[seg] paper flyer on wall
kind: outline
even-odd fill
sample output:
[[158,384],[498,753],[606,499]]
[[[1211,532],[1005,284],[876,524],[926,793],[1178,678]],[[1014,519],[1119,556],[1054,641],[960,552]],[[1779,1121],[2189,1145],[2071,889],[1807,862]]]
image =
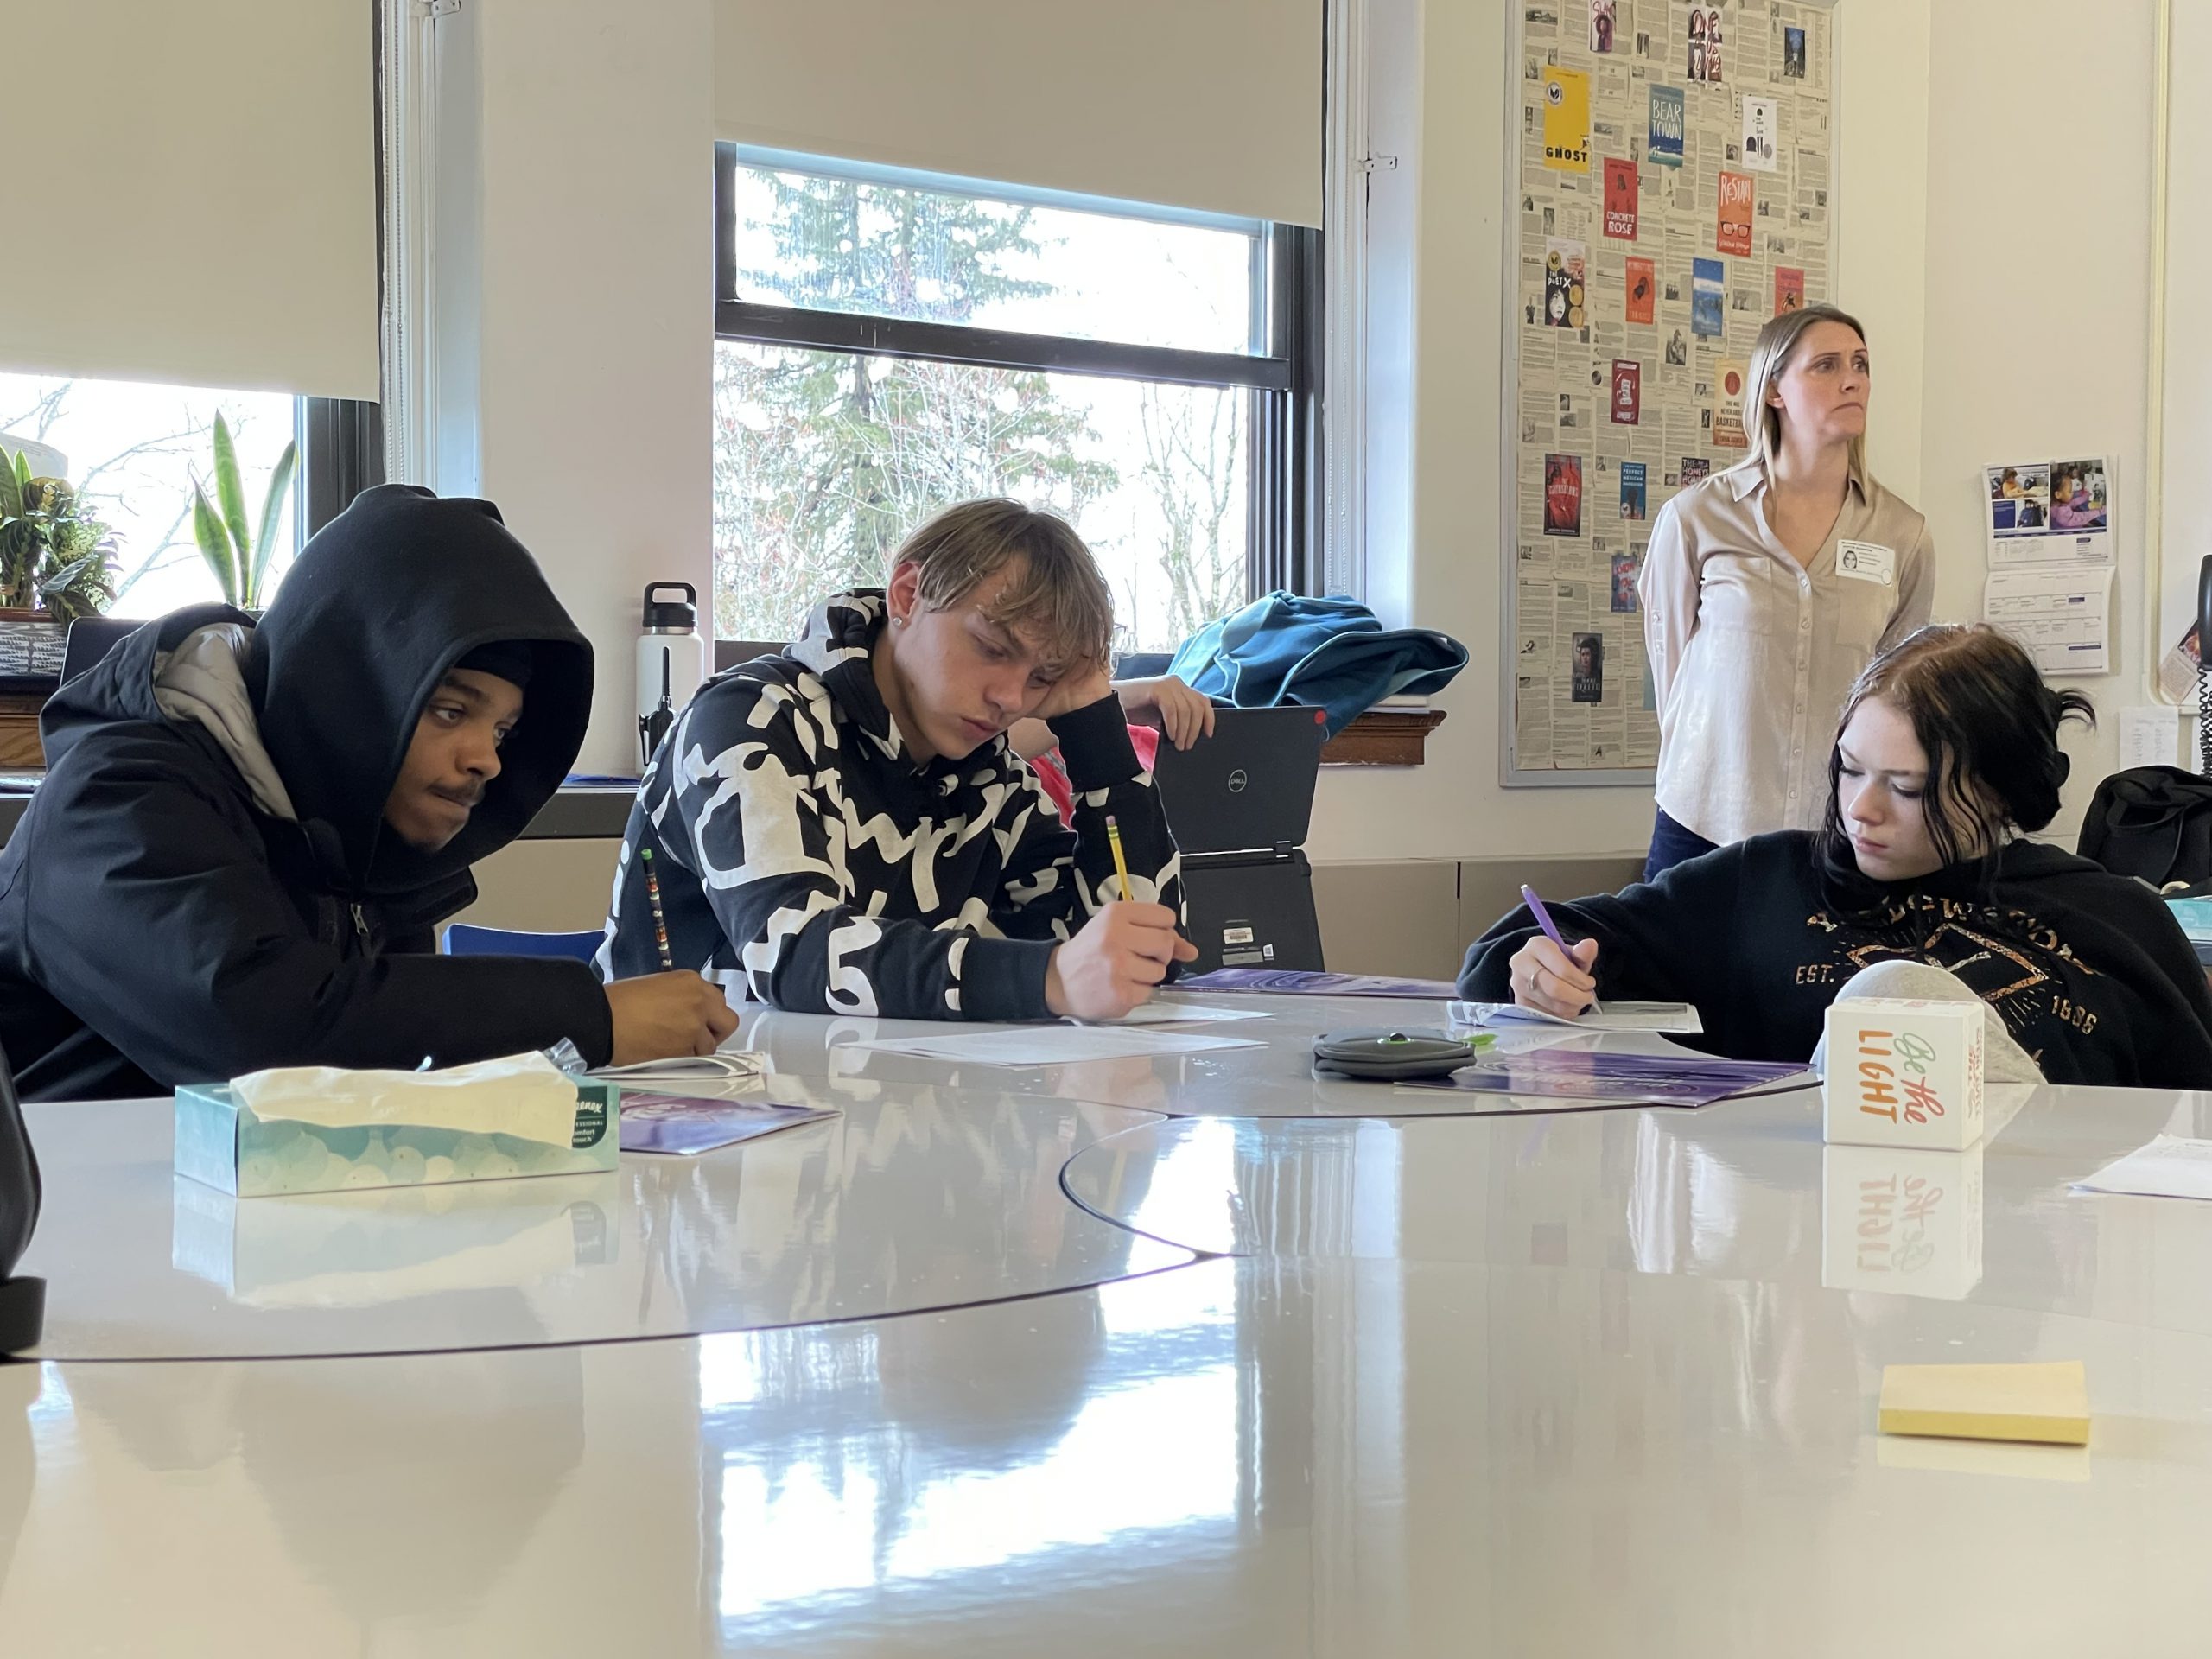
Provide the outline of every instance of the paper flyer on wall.
[[1512,558],[1505,602],[1512,658],[1506,729],[1511,779],[1650,767],[1656,760],[1658,722],[1635,589],[1651,525],[1673,494],[1744,454],[1743,368],[1758,327],[1773,314],[1831,297],[1833,23],[1825,6],[1805,0],[1690,5],[1669,0],[1522,0],[1514,16],[1521,146],[1508,204],[1511,377],[1505,416],[1513,488],[1500,506]]
[[1992,568],[2074,562],[2116,566],[2110,467],[2103,456],[2082,459],[2037,460],[1995,464],[1985,467],[1985,529]]
[[1586,174],[1590,171],[1590,75],[1552,67],[1542,76],[1545,108],[1543,124],[1544,165],[1555,170]]
[[2201,659],[2200,630],[2197,623],[2192,623],[2161,660],[2159,671],[2159,688],[2164,696],[2173,703],[2193,707],[2196,703]]
[[1771,173],[1778,169],[1778,105],[1776,99],[1746,95],[1743,96],[1740,146],[1744,165],[1750,169]]
[[2068,563],[1991,569],[1985,582],[1984,619],[2012,636],[2029,650],[2044,677],[2102,674],[2110,671],[2111,594],[2115,572],[2109,565]]
[[1749,448],[1742,405],[1749,367],[1745,362],[1725,360],[1719,365],[1719,401],[1715,404],[1712,439],[1715,446],[1738,449]]

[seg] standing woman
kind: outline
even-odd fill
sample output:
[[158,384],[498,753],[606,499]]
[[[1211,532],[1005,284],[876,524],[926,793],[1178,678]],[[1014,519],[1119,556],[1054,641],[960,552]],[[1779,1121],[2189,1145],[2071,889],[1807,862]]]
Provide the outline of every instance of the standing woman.
[[1655,827],[1644,879],[1688,858],[1765,831],[1816,829],[1826,804],[1827,756],[1847,694],[1871,658],[1929,620],[1934,552],[1923,518],[1868,475],[1862,457],[1871,379],[1864,330],[1852,316],[1818,303],[1773,317],[1755,340],[1743,403],[1751,451],[1745,460],[1679,493],[1657,514],[1637,585],[1661,729]]

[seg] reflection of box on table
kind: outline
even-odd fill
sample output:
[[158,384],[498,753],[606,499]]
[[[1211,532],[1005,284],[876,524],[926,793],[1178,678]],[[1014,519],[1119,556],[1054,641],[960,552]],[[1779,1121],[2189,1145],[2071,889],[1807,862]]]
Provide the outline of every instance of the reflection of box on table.
[[1983,1071],[1986,1009],[1983,1003],[1857,997],[1832,1003],[1827,1016],[1824,1138],[1830,1142],[1956,1151],[1978,1143],[1984,1129]]
[[1832,1289],[1881,1291],[1948,1300],[1960,1300],[1974,1290],[1982,1274],[1983,1195],[1982,1148],[1978,1145],[1958,1153],[1831,1144],[1824,1149],[1822,1284]]
[[607,1171],[616,1167],[618,1146],[617,1091],[610,1084],[580,1082],[571,1142],[563,1147],[501,1133],[483,1134],[397,1123],[329,1127],[289,1119],[264,1120],[234,1101],[227,1084],[180,1087],[175,1095],[175,1167],[178,1173],[238,1198]]
[[238,1301],[255,1306],[365,1307],[443,1292],[506,1288],[616,1260],[616,1240],[607,1216],[618,1205],[613,1175],[598,1174],[554,1183],[442,1184],[331,1194],[276,1195],[266,1202],[244,1202],[194,1179],[177,1181],[174,1190],[172,1265],[213,1285]]

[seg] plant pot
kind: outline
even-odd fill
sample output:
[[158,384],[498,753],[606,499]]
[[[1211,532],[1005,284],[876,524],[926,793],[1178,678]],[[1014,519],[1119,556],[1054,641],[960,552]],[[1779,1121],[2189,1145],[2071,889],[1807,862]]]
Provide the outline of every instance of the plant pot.
[[0,608],[0,676],[52,676],[57,679],[63,667],[68,626],[44,610]]

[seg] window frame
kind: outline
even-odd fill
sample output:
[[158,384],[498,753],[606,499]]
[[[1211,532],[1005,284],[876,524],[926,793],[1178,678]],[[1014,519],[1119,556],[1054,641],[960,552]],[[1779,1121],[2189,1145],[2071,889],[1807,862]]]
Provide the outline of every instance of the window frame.
[[1030,200],[1111,213],[1114,206],[967,181],[936,181],[822,158],[745,152],[731,142],[715,145],[715,331],[717,340],[941,362],[1011,371],[1069,373],[1244,391],[1249,433],[1247,596],[1280,588],[1306,593],[1321,563],[1315,538],[1320,518],[1321,236],[1308,227],[1268,223],[1255,239],[1252,262],[1254,349],[1247,353],[1211,352],[1005,330],[738,299],[734,197],[737,168],[746,164],[889,185],[976,194],[990,200]]
[[296,429],[301,473],[296,485],[302,545],[343,511],[361,491],[385,481],[385,438],[381,404],[364,401],[302,397],[296,400]]

